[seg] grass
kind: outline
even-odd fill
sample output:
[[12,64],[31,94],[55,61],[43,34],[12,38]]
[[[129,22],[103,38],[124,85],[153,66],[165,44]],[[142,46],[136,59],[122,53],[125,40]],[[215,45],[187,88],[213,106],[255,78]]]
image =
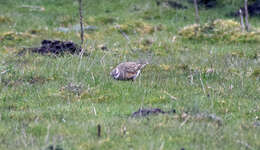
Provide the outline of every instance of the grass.
[[[60,33],[54,29],[61,26],[69,27],[79,23],[77,2],[66,0],[61,1],[47,0],[43,1],[33,0],[22,1],[14,0],[10,1],[0,1],[0,12],[3,20],[0,24],[0,100],[0,149],[121,149],[247,149],[260,149],[260,127],[253,124],[259,120],[260,114],[260,94],[259,65],[259,43],[236,43],[214,42],[185,40],[179,37],[178,31],[185,26],[194,22],[193,6],[187,3],[190,9],[184,10],[167,9],[162,7],[157,7],[154,1],[122,0],[118,1],[110,0],[84,1],[84,15],[85,25],[95,25],[99,29],[85,34],[87,41],[85,45],[88,55],[81,60],[77,55],[67,55],[56,57],[27,53],[21,56],[17,56],[17,52],[23,48],[39,46],[41,40],[50,39],[71,40],[80,44],[80,38],[78,33]],[[133,61],[146,58],[150,63],[135,82],[126,82],[113,80],[108,74],[114,66],[123,61]],[[231,19],[224,15],[231,10],[235,10],[235,6],[226,6],[209,10],[201,8],[200,13],[202,23],[219,18]],[[169,115],[159,115],[140,118],[130,118],[131,114],[141,108],[153,108],[157,107],[166,110],[175,109],[177,114]],[[205,117],[197,117],[201,114],[213,114],[222,119],[222,124],[218,124],[212,119]],[[115,26],[122,25],[129,36],[130,42],[125,39]],[[22,5],[42,6],[45,11],[40,11],[23,8]],[[257,18],[249,18],[253,26],[258,26],[260,22]],[[97,124],[101,124],[101,137],[97,136]],[[101,50],[98,45],[104,45],[108,46],[108,51]],[[153,28],[154,32],[144,32],[148,28]],[[18,33],[7,36],[3,36],[8,32]],[[174,101],[169,94],[177,98]]]

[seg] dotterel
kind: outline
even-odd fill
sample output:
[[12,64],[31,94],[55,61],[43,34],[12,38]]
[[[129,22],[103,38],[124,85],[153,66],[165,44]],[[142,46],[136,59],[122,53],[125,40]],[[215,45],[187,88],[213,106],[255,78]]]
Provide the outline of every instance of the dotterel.
[[141,70],[144,66],[148,64],[149,63],[145,63],[129,62],[123,62],[125,63],[120,63],[119,65],[110,72],[110,74],[114,79],[119,80],[135,80],[140,74]]

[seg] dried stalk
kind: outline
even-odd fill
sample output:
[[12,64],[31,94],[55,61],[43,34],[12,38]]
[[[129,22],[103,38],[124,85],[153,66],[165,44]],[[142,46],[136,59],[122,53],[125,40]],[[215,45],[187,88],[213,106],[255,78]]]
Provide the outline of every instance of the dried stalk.
[[83,57],[85,50],[85,46],[83,49],[84,39],[84,27],[83,22],[82,7],[82,0],[78,0],[79,6],[80,23],[80,31],[81,43],[80,45],[81,51],[79,55],[80,55],[80,61],[78,67],[78,73],[81,66],[82,57]]
[[186,123],[190,118],[190,116],[187,116],[184,121],[183,121],[179,127],[180,129],[183,125],[187,124]]
[[195,14],[195,20],[198,25],[200,22],[200,20],[198,10],[197,0],[194,0]]
[[172,100],[176,100],[178,99],[174,96],[170,94],[166,91],[164,91],[165,94],[169,96]]
[[204,94],[207,95],[206,92],[205,87],[202,80],[201,76],[201,72],[200,75],[200,81]]
[[82,9],[82,0],[78,0],[79,4],[79,8],[80,22],[81,34],[80,32],[81,42],[81,48],[82,48],[84,41],[84,35],[83,22]]
[[242,32],[245,31],[245,25],[244,24],[243,13],[241,9],[239,10],[240,18],[240,22],[242,30]]
[[99,123],[97,126],[97,136],[100,137],[101,137],[101,125]]
[[247,31],[251,30],[249,28],[248,13],[248,7],[247,3],[248,5],[248,0],[246,0],[244,1],[245,15],[245,25],[246,31]]

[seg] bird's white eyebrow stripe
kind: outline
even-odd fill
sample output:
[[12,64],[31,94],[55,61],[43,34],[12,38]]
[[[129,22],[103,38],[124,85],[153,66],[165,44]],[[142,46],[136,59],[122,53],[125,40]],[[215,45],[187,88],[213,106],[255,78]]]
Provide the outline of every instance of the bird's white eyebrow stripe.
[[120,73],[119,72],[119,69],[117,67],[116,69],[116,74]]
[[116,74],[115,78],[117,79],[120,75],[119,69],[117,67],[116,70]]

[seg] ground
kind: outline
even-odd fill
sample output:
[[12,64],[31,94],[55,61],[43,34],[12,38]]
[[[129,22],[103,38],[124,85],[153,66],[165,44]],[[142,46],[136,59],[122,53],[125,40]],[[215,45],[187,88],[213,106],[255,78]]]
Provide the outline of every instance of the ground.
[[[60,27],[70,27],[79,24],[78,5],[77,1],[65,0],[30,0],[22,1],[18,0],[6,1],[1,0],[0,5],[0,95],[0,149],[54,149],[58,150],[80,149],[209,149],[256,149],[260,149],[260,94],[259,43],[253,42],[242,42],[184,39],[177,33],[186,26],[194,23],[194,8],[189,2],[182,2],[188,9],[177,9],[164,5],[157,6],[155,1],[147,0],[140,1],[136,0],[105,0],[89,1],[83,0],[83,7],[84,25],[97,26],[94,31],[85,31],[85,41],[83,46],[87,55],[81,57],[77,55],[65,54],[61,56],[45,55],[27,52],[18,55],[19,51],[33,47],[39,47],[42,40],[46,39],[71,41],[80,44],[80,34],[74,31],[64,33],[56,30]],[[150,64],[145,67],[136,81],[117,81],[110,77],[109,72],[119,63],[125,61],[137,61],[146,59]],[[227,5],[210,9],[200,8],[200,19],[202,24],[217,19],[232,19],[239,22],[239,18],[229,18],[226,14],[236,10],[240,6]],[[166,112],[175,109],[175,113],[169,113],[135,117],[130,116],[141,108],[159,108]],[[251,26],[260,27],[259,17],[250,18]],[[98,137],[98,128],[99,124],[102,129]]]

